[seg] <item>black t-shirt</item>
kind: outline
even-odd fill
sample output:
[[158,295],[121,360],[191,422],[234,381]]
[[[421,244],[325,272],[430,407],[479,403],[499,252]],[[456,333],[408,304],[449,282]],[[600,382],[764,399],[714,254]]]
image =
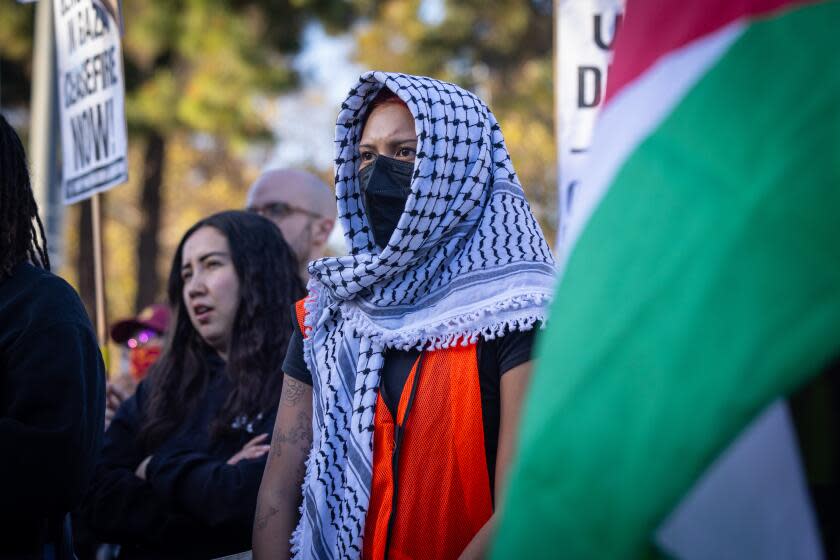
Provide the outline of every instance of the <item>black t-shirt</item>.
[[[502,375],[519,365],[531,360],[536,328],[525,332],[518,331],[508,332],[504,335],[491,340],[479,339],[476,347],[482,407],[483,425],[487,463],[491,486],[493,489],[500,417],[500,384]],[[413,366],[420,354],[419,350],[406,351],[390,349],[386,351],[380,383],[381,396],[394,418],[403,388]],[[296,312],[292,311],[294,330],[283,365],[283,370],[286,375],[311,386],[313,381],[304,359],[303,346],[303,336],[296,318]]]

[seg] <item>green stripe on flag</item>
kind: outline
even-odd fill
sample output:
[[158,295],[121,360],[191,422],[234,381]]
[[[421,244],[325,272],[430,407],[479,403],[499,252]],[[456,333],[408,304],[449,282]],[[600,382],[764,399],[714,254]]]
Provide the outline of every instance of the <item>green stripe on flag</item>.
[[836,56],[840,3],[814,5],[752,24],[648,139],[628,158],[577,243],[553,305],[551,326],[539,342],[539,364],[525,408],[519,455],[514,465],[493,558],[630,558],[644,554],[653,530],[716,455],[764,405],[817,372],[840,348],[840,68]]

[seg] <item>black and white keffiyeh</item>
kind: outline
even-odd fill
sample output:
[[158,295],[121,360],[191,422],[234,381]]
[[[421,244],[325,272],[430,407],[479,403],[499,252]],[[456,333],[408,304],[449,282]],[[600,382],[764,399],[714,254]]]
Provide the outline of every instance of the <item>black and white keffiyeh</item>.
[[[350,255],[323,259],[311,263],[304,356],[313,378],[313,447],[307,462],[301,520],[291,540],[296,558],[360,558],[372,475],[374,412],[384,349],[436,349],[498,337],[508,330],[527,330],[544,319],[555,281],[555,262],[526,200],[494,116],[479,98],[456,86],[429,78],[369,71],[350,92],[337,119],[335,180],[339,215]],[[361,120],[369,103],[383,86],[393,90],[407,105],[415,119],[418,144],[410,195],[393,236],[382,251],[376,246],[366,218],[358,178]]]

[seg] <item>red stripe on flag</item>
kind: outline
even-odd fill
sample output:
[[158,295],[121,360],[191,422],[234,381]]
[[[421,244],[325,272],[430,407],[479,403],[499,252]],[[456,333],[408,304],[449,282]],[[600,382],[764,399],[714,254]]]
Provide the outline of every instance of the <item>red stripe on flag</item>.
[[614,60],[609,70],[606,102],[610,101],[617,92],[638,77],[664,55],[741,18],[753,18],[788,7],[812,3],[816,0],[693,0],[689,1],[659,0],[628,0],[623,23],[616,39]]

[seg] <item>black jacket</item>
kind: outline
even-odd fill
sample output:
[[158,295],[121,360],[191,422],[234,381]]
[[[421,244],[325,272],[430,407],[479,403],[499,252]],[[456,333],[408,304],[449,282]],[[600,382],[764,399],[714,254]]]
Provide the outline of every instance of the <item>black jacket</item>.
[[[251,535],[257,495],[267,457],[242,461],[234,466],[225,464],[247,441],[262,433],[271,435],[277,410],[269,411],[253,424],[253,431],[239,430],[236,435],[217,440],[210,438],[209,427],[228,395],[231,386],[221,360],[214,358],[211,378],[197,409],[190,413],[180,429],[155,450],[147,450],[137,439],[149,390],[146,380],[140,384],[134,396],[123,403],[106,433],[102,455],[82,512],[92,531],[101,541],[121,544],[121,558],[213,558],[250,549]],[[145,482],[134,474],[138,465],[149,455],[153,457],[147,468]]]
[[0,532],[0,558],[24,558],[41,554],[44,544],[59,539],[64,515],[76,506],[85,492],[102,440],[104,405],[104,366],[89,319],[75,291],[59,277],[26,263],[16,266],[11,277],[0,281]]

